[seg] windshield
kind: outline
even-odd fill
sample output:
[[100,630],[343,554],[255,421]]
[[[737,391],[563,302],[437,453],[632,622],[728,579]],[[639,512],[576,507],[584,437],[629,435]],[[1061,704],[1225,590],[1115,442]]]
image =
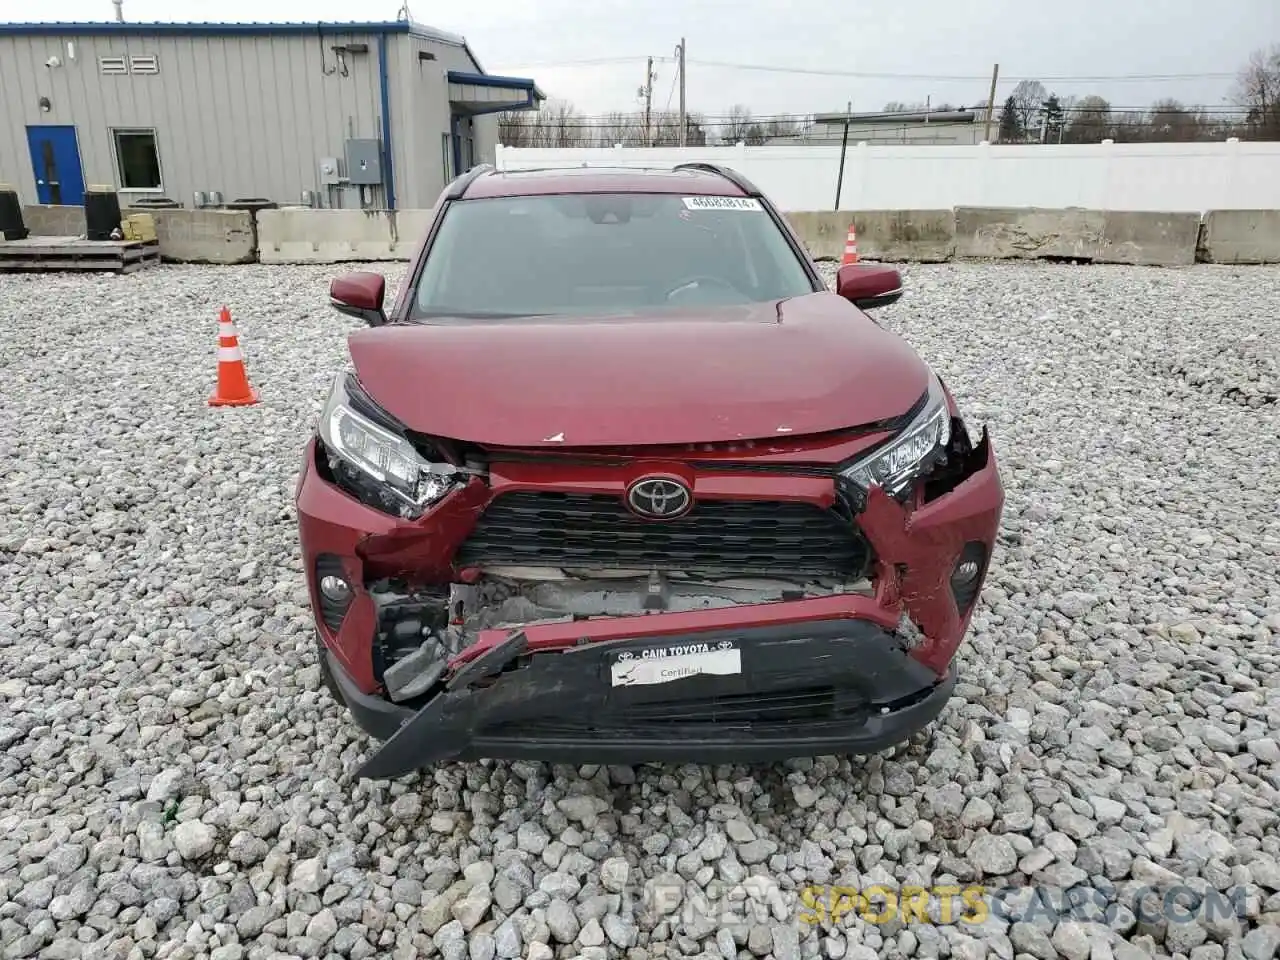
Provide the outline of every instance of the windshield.
[[739,197],[688,197],[648,194],[574,194],[480,199],[455,202],[445,214],[414,295],[412,318],[554,315],[592,313],[639,313],[672,308],[727,306],[772,301],[815,292],[807,271],[770,215],[757,200]]

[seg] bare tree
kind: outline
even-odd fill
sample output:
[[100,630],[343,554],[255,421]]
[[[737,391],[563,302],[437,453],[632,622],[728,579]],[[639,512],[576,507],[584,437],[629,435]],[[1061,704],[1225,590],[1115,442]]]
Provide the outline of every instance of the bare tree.
[[666,147],[679,145],[680,119],[678,111],[663,110],[652,112],[650,120],[650,141],[652,146],[662,146]]
[[1202,113],[1197,109],[1188,108],[1178,101],[1171,99],[1164,99],[1153,104],[1147,119],[1148,135],[1151,140],[1159,142],[1189,142],[1203,139]]
[[788,115],[781,115],[769,119],[763,123],[763,131],[766,138],[778,138],[793,137],[799,134],[803,128],[804,124],[799,118]]
[[513,147],[527,147],[532,145],[537,114],[527,111],[508,111],[499,114],[497,119],[498,129],[498,142],[504,146]]
[[532,146],[550,148],[574,146],[582,139],[581,135],[585,130],[582,116],[570,102],[563,100],[553,100],[548,102],[538,111],[533,133],[533,141]]
[[1039,129],[1038,119],[1044,103],[1048,96],[1046,89],[1039,81],[1029,80],[1022,80],[1015,86],[1012,95],[1019,127],[1026,135]]
[[596,139],[600,146],[612,146],[619,144],[626,146],[640,144],[642,121],[639,114],[615,111],[606,115],[596,128]]
[[687,113],[686,118],[687,131],[686,138],[687,146],[705,147],[707,143],[707,124],[703,115],[696,113]]
[[1280,43],[1267,50],[1258,49],[1251,54],[1248,63],[1239,74],[1234,99],[1246,112],[1245,122],[1247,135],[1257,139],[1280,140]]
[[733,143],[749,140],[752,132],[752,128],[757,126],[752,119],[751,111],[743,105],[738,104],[731,108],[720,126],[720,135],[726,142]]
[[1108,101],[1099,96],[1085,96],[1074,104],[1067,112],[1067,124],[1063,137],[1063,142],[1072,143],[1098,143],[1112,135],[1112,124],[1111,107]]
[[1149,139],[1149,130],[1144,113],[1133,111],[1119,111],[1112,114],[1110,126],[1110,136],[1117,142],[1131,143],[1144,141]]

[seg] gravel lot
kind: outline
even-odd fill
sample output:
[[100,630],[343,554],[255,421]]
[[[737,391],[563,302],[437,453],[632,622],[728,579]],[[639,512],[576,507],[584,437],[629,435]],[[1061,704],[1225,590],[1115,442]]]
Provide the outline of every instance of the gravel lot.
[[[0,278],[5,326],[0,361],[0,839],[0,955],[9,958],[524,957],[892,957],[1267,960],[1280,949],[1280,470],[1279,269],[1202,267],[1180,270],[1002,264],[909,267],[907,298],[880,314],[943,372],[973,424],[990,423],[1009,494],[1000,550],[962,657],[962,686],[932,735],[891,756],[746,767],[552,768],[535,764],[452,765],[404,782],[350,785],[346,779],[367,741],[318,687],[291,500],[301,445],[343,355],[348,320],[327,308],[327,280],[343,268],[155,268],[127,278],[63,275]],[[1036,913],[1022,893],[981,923],[874,923],[849,914],[826,926],[797,923],[797,892],[810,885],[974,884],[1043,888]],[[260,406],[218,411],[205,406],[215,374],[216,310],[227,301],[240,328]],[[1220,892],[1241,910],[1162,910],[1139,891]],[[1066,917],[1062,891],[1083,886],[1093,898]]]

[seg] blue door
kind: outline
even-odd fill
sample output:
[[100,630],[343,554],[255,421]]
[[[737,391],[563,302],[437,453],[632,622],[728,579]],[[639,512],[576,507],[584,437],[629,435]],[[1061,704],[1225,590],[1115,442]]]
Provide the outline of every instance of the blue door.
[[82,205],[84,198],[84,184],[75,126],[43,125],[27,126],[27,134],[39,204],[70,205]]

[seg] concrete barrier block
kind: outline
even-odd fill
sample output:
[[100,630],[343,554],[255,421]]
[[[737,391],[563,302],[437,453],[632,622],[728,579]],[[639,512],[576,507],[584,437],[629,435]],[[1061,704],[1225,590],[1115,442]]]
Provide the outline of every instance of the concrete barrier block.
[[890,210],[807,212],[790,212],[785,215],[813,257],[842,257],[850,223],[856,227],[859,256],[869,259],[887,261],[942,262],[951,259],[955,249],[955,221],[953,211],[949,210]]
[[84,208],[76,205],[42,205],[36,204],[23,206],[23,222],[32,236],[53,236],[80,237],[85,235],[87,231]]
[[1265,264],[1280,263],[1280,210],[1218,210],[1205,213],[1201,252],[1203,261],[1213,263],[1236,264]]
[[1001,208],[957,207],[954,214],[956,243],[955,255],[960,258],[991,259],[1079,258],[1092,260],[1102,247],[1105,228],[1105,216],[1102,212],[1079,209]]
[[429,230],[435,210],[400,210],[395,212],[395,224],[396,238],[392,251],[392,258],[396,260],[410,260]]
[[256,253],[252,214],[247,211],[233,211],[212,209],[184,210],[144,209],[126,208],[121,214],[148,213],[154,220],[162,259],[167,261],[214,264],[234,264],[256,261]]
[[1136,265],[1183,266],[1195,263],[1201,218],[1198,213],[1127,211],[1106,211],[1102,250],[1094,259],[1099,262]]
[[986,208],[958,207],[955,212],[957,258],[1004,259],[1035,259],[1058,258],[1135,265],[1177,266],[1193,263],[1199,231],[1199,215],[1194,213],[1027,208]]
[[388,210],[278,209],[258,211],[258,228],[259,260],[264,263],[328,263],[350,261],[374,261],[395,259],[393,253],[396,243],[394,234],[395,214]]

